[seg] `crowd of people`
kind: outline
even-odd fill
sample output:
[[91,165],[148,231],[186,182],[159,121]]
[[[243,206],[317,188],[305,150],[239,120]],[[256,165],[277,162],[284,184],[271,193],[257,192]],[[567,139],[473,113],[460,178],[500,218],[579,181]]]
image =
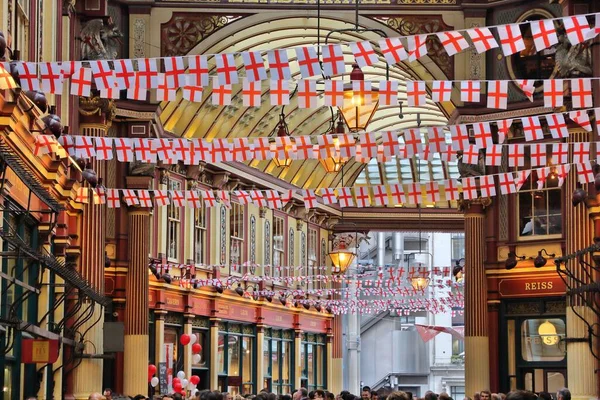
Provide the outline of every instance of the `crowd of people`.
[[[472,397],[465,397],[461,399],[454,399],[445,392],[437,394],[432,391],[427,391],[422,398],[415,396],[410,392],[383,390],[375,391],[368,387],[363,387],[360,396],[355,395],[347,391],[343,391],[337,395],[324,390],[309,391],[304,388],[298,389],[291,394],[277,394],[264,390],[257,394],[249,394],[243,395],[217,391],[203,390],[194,394],[190,399],[197,400],[571,400],[571,392],[566,388],[560,389],[555,395],[545,392],[536,393],[523,390],[512,391],[507,394],[501,393],[492,393],[486,390],[477,393]],[[123,399],[142,400],[184,400],[185,398],[178,393],[156,396],[149,398],[143,395],[138,395],[134,397],[122,397]],[[89,396],[89,400],[118,400],[118,397],[113,397],[112,390],[106,389],[103,394],[95,393]]]

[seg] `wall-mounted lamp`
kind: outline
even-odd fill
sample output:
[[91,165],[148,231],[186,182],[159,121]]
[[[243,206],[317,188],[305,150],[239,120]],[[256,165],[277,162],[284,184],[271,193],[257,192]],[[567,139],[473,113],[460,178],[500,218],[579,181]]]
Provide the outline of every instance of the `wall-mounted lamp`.
[[538,256],[534,258],[534,267],[539,268],[540,268],[546,265],[547,261],[547,259],[543,257],[542,253],[545,253],[548,257],[553,258],[557,255],[554,253],[548,253],[545,249],[541,249],[538,253]]
[[526,259],[526,256],[517,256],[516,253],[512,251],[508,253],[508,257],[506,261],[505,262],[505,268],[506,270],[510,270],[516,267],[520,259],[521,261]]

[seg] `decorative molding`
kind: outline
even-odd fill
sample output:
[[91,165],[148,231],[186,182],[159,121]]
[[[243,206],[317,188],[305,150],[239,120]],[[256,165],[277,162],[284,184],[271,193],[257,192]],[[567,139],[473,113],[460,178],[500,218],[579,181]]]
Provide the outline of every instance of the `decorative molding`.
[[226,232],[227,226],[227,218],[226,207],[223,205],[221,205],[220,210],[220,236],[221,240],[220,247],[220,262],[225,265],[227,262],[226,256],[227,254],[226,250],[227,248],[227,236]]
[[133,25],[133,40],[134,38],[133,54],[135,58],[146,58],[145,49],[146,23],[143,18],[135,18]]
[[306,251],[306,234],[303,230],[301,233],[301,257],[300,264],[302,265],[306,263],[307,262]]
[[289,230],[289,234],[288,241],[289,239],[288,250],[288,265],[292,266],[295,265],[294,253],[295,245],[294,228],[290,227]]
[[120,108],[116,108],[115,112],[115,116],[133,118],[137,120],[152,120],[156,117],[156,113],[154,112],[144,112],[131,110]]
[[256,218],[253,214],[250,219],[250,249],[249,260],[252,264],[256,263]]
[[270,222],[269,220],[265,220],[264,229],[264,241],[265,239],[264,246],[264,264],[267,265],[271,264],[271,229]]

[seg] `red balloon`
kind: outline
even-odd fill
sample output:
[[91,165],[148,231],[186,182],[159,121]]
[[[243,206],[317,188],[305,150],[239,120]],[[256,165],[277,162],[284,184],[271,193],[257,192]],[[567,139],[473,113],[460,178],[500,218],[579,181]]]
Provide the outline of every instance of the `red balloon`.
[[181,381],[178,377],[174,377],[172,381],[173,387],[176,384],[180,384],[181,382]]
[[149,364],[148,367],[148,371],[149,375],[153,375],[155,374],[157,369],[155,365],[151,364]]
[[200,380],[199,376],[195,375],[192,375],[189,380],[192,384],[197,385],[200,381]]
[[192,345],[192,353],[195,354],[199,354],[202,350],[202,346],[198,343],[196,343]]
[[185,346],[189,344],[191,340],[190,336],[187,334],[182,334],[180,338],[180,343]]
[[179,382],[174,382],[173,385],[173,389],[178,392],[181,391],[182,387],[181,383]]
[[150,370],[148,373],[148,382],[150,382],[153,376],[154,375],[150,373]]
[[184,396],[186,395],[186,390],[185,389],[181,389],[180,394]]

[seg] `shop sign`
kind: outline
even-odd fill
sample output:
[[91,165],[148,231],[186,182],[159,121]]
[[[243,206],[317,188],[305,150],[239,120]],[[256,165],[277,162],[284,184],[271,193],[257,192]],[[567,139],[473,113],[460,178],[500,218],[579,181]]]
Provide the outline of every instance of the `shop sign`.
[[168,394],[168,388],[167,367],[167,363],[165,362],[162,362],[158,363],[159,378],[160,392],[162,394]]
[[24,339],[21,341],[22,345],[21,362],[25,364],[40,363],[50,364],[56,362],[59,356],[58,345],[58,340],[42,339]]
[[300,314],[299,321],[301,329],[311,332],[323,333],[327,333],[327,319],[317,318],[301,315]]
[[566,287],[564,281],[558,276],[552,276],[550,277],[543,277],[539,278],[535,277],[517,278],[511,278],[501,279],[498,287],[499,294],[503,297],[536,297],[552,295],[563,296],[566,292]]

